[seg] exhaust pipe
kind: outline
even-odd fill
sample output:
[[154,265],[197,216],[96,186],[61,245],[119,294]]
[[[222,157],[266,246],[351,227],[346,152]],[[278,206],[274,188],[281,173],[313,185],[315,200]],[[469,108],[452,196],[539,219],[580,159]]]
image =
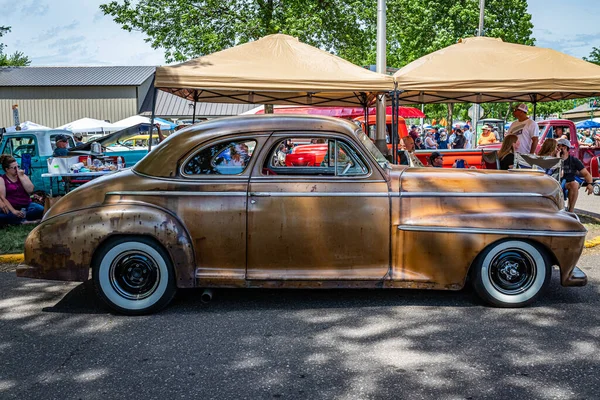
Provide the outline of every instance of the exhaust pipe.
[[200,298],[202,303],[207,304],[211,302],[213,295],[213,290],[211,289],[204,289],[204,290]]

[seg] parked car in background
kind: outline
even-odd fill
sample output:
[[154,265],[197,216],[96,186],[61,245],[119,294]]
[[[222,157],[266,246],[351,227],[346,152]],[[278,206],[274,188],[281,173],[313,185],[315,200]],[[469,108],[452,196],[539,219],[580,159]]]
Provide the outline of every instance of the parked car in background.
[[0,142],[0,154],[8,154],[12,155],[24,170],[28,161],[24,162],[23,155],[27,154],[30,159],[30,165],[27,172],[36,190],[50,191],[50,181],[42,179],[41,175],[48,172],[48,159],[53,156],[53,152],[56,146],[55,139],[57,135],[66,135],[68,138],[68,143],[69,147],[74,147],[75,143],[71,132],[63,130],[29,130],[2,134]]
[[[159,310],[171,301],[177,288],[398,288],[461,290],[469,279],[484,302],[501,307],[521,307],[534,301],[549,284],[553,266],[558,266],[562,286],[585,286],[588,277],[575,266],[584,246],[586,230],[574,215],[564,211],[562,192],[556,181],[542,174],[391,166],[361,129],[349,121],[325,117],[269,115],[225,118],[202,123],[174,133],[133,167],[89,182],[60,199],[26,239],[23,265],[18,266],[17,275],[23,277],[79,281],[93,280],[101,298],[118,313],[141,314]],[[300,165],[282,163],[278,153],[286,154],[295,143],[300,146],[324,146],[327,150],[323,161]]]

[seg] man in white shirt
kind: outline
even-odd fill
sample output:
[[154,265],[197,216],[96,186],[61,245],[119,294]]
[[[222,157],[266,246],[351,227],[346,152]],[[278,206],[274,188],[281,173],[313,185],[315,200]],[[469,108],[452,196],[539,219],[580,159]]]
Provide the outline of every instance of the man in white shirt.
[[537,124],[527,116],[528,108],[526,104],[520,104],[513,110],[513,116],[518,119],[512,123],[506,135],[514,134],[519,137],[519,147],[517,150],[518,153],[530,154],[534,154],[539,140],[539,129]]
[[473,135],[471,131],[470,132],[470,127],[467,123],[465,126],[464,124],[463,137],[464,135],[466,141],[465,144],[465,149],[469,149],[473,147],[472,144],[472,139]]

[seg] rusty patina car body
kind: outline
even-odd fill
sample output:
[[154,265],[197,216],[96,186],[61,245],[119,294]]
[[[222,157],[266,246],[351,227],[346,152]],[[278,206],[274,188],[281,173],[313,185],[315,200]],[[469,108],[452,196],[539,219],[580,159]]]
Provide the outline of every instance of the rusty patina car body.
[[[530,303],[548,283],[552,266],[559,267],[562,286],[584,286],[588,278],[575,266],[583,248],[586,230],[573,215],[563,211],[563,198],[557,182],[544,175],[516,172],[403,167],[389,165],[360,129],[351,123],[331,117],[279,116],[232,117],[203,123],[173,134],[134,167],[88,183],[59,200],[26,239],[24,264],[18,267],[18,277],[83,281],[93,278],[102,298],[121,313],[143,313],[157,310],[170,302],[176,287],[331,288],[393,288],[462,289],[470,273],[478,293],[489,303],[500,306],[520,306]],[[328,161],[333,169],[301,169],[277,164],[274,152],[291,138],[326,140],[332,151]],[[217,169],[223,158],[232,159],[238,148],[227,143],[243,143],[253,146],[249,160],[235,174],[203,173],[198,165],[209,150],[215,154],[222,148],[229,148],[227,156],[220,153],[203,165]]]

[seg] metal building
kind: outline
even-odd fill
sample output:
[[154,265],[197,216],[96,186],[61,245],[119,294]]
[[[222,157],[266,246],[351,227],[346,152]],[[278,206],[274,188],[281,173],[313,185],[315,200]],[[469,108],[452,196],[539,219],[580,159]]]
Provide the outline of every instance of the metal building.
[[[98,67],[0,67],[0,128],[14,125],[12,106],[18,105],[20,122],[29,121],[53,128],[86,117],[114,122],[138,114],[151,115],[152,83],[155,66],[100,66]],[[169,119],[191,119],[194,111],[194,103],[165,92],[159,91],[156,106],[156,116]],[[196,118],[201,119],[239,114],[255,107],[255,105],[237,104],[196,103]]]
[[14,126],[12,106],[18,105],[21,123],[27,120],[50,127],[56,127],[80,118],[87,117],[113,122],[139,113],[142,105],[149,91],[155,69],[155,66],[105,66],[101,67],[0,67],[0,126]]

